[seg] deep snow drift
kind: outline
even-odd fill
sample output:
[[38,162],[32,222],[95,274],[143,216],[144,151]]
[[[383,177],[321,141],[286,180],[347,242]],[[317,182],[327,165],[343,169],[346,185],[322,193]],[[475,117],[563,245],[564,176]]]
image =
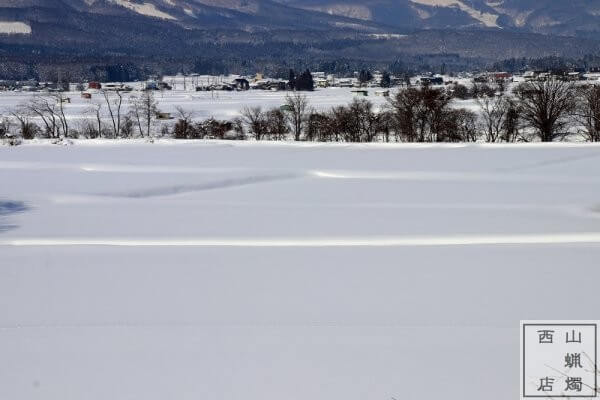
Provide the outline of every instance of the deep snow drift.
[[519,394],[519,319],[596,319],[600,250],[600,147],[587,144],[521,145],[341,145],[234,142],[157,143],[84,141],[75,146],[28,145],[0,150],[0,398],[13,399],[345,399],[511,399]]

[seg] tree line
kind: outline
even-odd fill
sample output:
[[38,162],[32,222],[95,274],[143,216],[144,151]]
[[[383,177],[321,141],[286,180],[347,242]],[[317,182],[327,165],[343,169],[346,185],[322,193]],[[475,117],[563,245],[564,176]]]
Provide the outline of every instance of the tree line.
[[379,109],[366,99],[355,98],[349,104],[333,107],[327,111],[317,111],[311,108],[306,97],[296,93],[287,97],[284,107],[265,110],[260,107],[245,108],[237,124],[241,136],[250,136],[257,140],[279,140],[286,139],[331,142],[473,142],[477,141],[494,142],[528,142],[535,141],[548,142],[566,140],[575,135],[592,142],[600,142],[600,86],[592,85],[577,86],[572,83],[558,80],[550,80],[543,82],[529,82],[519,85],[510,93],[503,88],[493,88],[486,85],[476,85],[471,89],[476,106],[476,111],[458,107],[452,90],[427,87],[402,89],[389,98],[387,104]]
[[305,95],[297,91],[289,92],[282,107],[266,109],[260,106],[242,108],[239,117],[226,121],[212,118],[197,122],[193,111],[178,107],[174,121],[158,123],[158,103],[150,90],[128,100],[129,105],[125,112],[123,92],[115,91],[101,91],[102,101],[91,104],[84,117],[76,124],[65,116],[65,93],[37,96],[10,111],[9,118],[3,118],[0,124],[0,138],[24,139],[43,138],[94,138],[171,137],[177,139],[236,139],[313,141],[328,142],[523,142],[535,141],[548,142],[566,140],[575,135],[592,142],[600,142],[600,85],[579,85],[552,79],[544,82],[526,82],[509,91],[485,86],[475,86],[471,90],[476,110],[458,107],[457,91],[443,88],[417,87],[402,89],[392,95],[384,106],[376,107],[367,99],[355,98],[349,103],[323,111],[315,110]]

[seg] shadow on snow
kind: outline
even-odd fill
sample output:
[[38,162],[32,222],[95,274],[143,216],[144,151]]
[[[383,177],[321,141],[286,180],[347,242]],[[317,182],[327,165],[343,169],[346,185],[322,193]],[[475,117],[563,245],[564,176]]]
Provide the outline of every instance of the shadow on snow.
[[4,200],[0,200],[0,233],[17,228],[18,226],[13,224],[7,223],[8,217],[14,214],[21,213],[26,211],[30,208],[23,202],[19,201]]

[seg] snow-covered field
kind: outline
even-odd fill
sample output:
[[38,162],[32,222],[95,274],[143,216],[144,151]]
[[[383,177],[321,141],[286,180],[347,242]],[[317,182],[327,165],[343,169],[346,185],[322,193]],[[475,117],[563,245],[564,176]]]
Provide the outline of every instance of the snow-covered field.
[[363,145],[236,142],[81,142],[74,146],[28,145],[0,148],[0,399],[176,399],[315,400],[512,399],[519,394],[519,319],[595,319],[597,315],[597,283],[600,278],[600,147],[592,144],[466,145]]

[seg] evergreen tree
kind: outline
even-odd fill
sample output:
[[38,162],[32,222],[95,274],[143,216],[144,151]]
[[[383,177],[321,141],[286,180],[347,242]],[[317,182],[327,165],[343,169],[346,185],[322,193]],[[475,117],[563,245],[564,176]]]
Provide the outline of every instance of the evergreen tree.
[[308,69],[307,70],[298,76],[296,80],[296,90],[301,91],[310,91],[314,90],[314,82],[312,76],[312,75]]
[[389,88],[391,85],[391,79],[390,74],[386,71],[384,71],[381,79],[380,86],[383,88]]
[[295,71],[292,69],[289,70],[288,81],[288,85],[290,90],[295,90],[296,88],[297,81]]
[[370,71],[366,70],[361,70],[359,74],[359,80],[361,84],[367,83],[373,79],[373,77]]

